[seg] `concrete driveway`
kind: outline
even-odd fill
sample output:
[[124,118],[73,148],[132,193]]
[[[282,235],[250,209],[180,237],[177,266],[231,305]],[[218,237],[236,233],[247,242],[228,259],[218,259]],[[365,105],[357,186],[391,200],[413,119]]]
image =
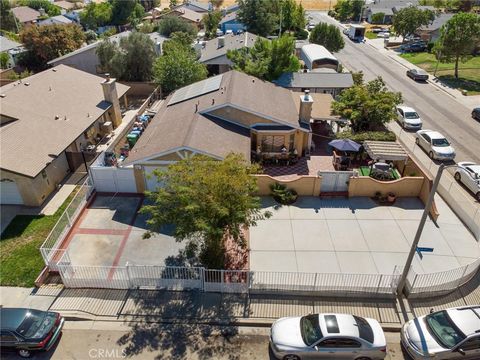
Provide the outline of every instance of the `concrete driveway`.
[[[271,219],[260,221],[257,226],[250,229],[250,269],[256,271],[327,273],[372,273],[391,274],[396,266],[403,266],[406,258],[423,210],[423,204],[418,198],[399,198],[393,206],[378,206],[371,198],[361,197],[346,199],[322,199],[315,197],[300,197],[296,203],[290,206],[278,206],[271,197],[262,198],[264,208],[274,213]],[[480,257],[480,246],[456,216],[441,199],[437,197],[436,202],[440,212],[440,216],[437,225],[428,219],[419,246],[435,248],[433,253],[425,253],[422,260],[417,255],[412,266],[417,273],[444,271],[470,263]]]

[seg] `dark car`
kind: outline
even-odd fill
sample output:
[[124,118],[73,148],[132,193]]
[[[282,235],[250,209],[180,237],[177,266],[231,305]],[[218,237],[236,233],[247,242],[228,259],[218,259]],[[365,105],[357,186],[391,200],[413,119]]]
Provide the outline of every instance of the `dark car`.
[[471,114],[474,119],[479,120],[480,120],[480,107],[479,107],[472,109],[472,114]]
[[409,69],[408,71],[407,69],[406,75],[414,80],[416,80],[427,81],[429,77],[428,73],[426,71],[419,69]]
[[422,52],[426,50],[427,49],[427,45],[423,42],[413,42],[415,43],[411,43],[404,45],[401,46],[401,50],[405,52]]
[[47,312],[33,309],[15,308],[0,308],[0,347],[4,350],[12,350],[17,352],[19,356],[26,358],[30,357],[34,351],[47,351],[54,345],[60,334],[65,320],[57,312]]

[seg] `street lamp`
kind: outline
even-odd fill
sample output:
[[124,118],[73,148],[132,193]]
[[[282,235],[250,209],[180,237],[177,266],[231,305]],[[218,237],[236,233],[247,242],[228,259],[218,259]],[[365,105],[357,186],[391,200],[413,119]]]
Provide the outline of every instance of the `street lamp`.
[[425,208],[416,233],[404,268],[400,279],[397,288],[397,293],[398,295],[402,294],[405,288],[407,276],[413,261],[414,256],[417,251],[418,244],[428,215],[430,211],[434,198],[437,189],[444,169],[452,167],[457,167],[457,165],[447,165],[441,164],[439,168],[435,178],[427,201],[425,205]]

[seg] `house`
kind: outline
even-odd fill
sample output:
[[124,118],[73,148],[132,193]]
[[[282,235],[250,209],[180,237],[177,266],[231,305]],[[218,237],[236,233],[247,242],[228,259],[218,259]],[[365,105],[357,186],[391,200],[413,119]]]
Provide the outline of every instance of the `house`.
[[73,23],[73,21],[67,17],[63,15],[58,15],[56,16],[50,17],[46,19],[38,21],[38,23],[36,23],[40,26],[49,25],[64,25]]
[[375,0],[371,1],[367,1],[364,9],[362,17],[372,24],[372,16],[379,13],[383,13],[384,15],[382,24],[391,24],[395,11],[403,7],[410,6],[417,6],[419,2],[418,0]]
[[[294,92],[240,72],[233,70],[185,87],[174,92],[163,102],[158,112],[133,148],[122,166],[133,169],[137,191],[154,190],[158,185],[156,178],[150,174],[155,170],[194,154],[201,154],[220,160],[230,153],[242,154],[248,162],[259,154],[272,156],[282,154],[282,147],[286,148],[288,152],[302,156],[307,153],[311,145],[311,127],[312,113],[320,113],[312,95]],[[312,94],[324,97],[332,97],[326,94]]]
[[238,20],[237,19],[237,12],[232,12],[227,14],[221,19],[221,20],[219,24],[221,30],[224,34],[229,30],[233,32],[233,33],[237,33],[239,30],[244,31],[246,30],[246,26]]
[[440,34],[440,28],[444,25],[452,18],[454,14],[448,13],[449,14],[442,13],[437,16],[432,23],[426,26],[420,27],[416,32],[417,35],[421,37],[423,41],[430,42],[435,42],[439,38]]
[[19,7],[15,7],[11,10],[18,21],[24,26],[34,24],[36,23],[41,14],[40,12],[31,8],[27,6],[17,6]]
[[296,92],[303,92],[310,89],[310,93],[318,93],[331,94],[334,98],[344,90],[353,86],[353,78],[351,73],[337,73],[335,70],[325,69],[325,71],[319,72],[291,72],[282,74],[274,83],[280,86]]
[[[104,73],[100,67],[100,62],[96,53],[97,47],[101,44],[101,40],[93,43],[80,48],[72,52],[52,60],[48,62],[49,65],[54,66],[61,64],[67,65],[92,74],[99,74]],[[149,36],[155,44],[155,48],[157,55],[161,54],[163,42],[168,39],[156,32],[148,34]],[[121,38],[126,37],[132,32],[126,31],[109,37],[110,41],[117,43],[119,42]]]
[[208,2],[203,3],[198,1],[191,0],[187,0],[183,2],[183,3],[172,8],[172,10],[180,9],[184,8],[198,13],[206,13],[211,10],[211,4]]
[[61,0],[60,1],[56,1],[55,0],[54,5],[60,7],[62,15],[69,11],[74,9],[77,5],[82,3],[74,3],[69,1]]
[[183,4],[177,7],[172,8],[171,11],[166,12],[159,16],[160,18],[168,16],[174,16],[179,17],[200,29],[202,19],[205,13],[201,13],[190,9]]
[[257,35],[247,32],[239,34],[229,34],[195,45],[200,48],[200,57],[198,61],[206,65],[211,73],[216,74],[220,74],[230,70],[233,64],[227,57],[227,51],[239,49],[245,47],[252,48],[258,38]]
[[27,50],[22,46],[22,44],[11,40],[5,37],[0,35],[0,53],[7,53],[9,57],[9,60],[7,66],[8,68],[13,67],[16,65],[17,56]]
[[1,87],[0,88],[0,145],[1,149],[0,170],[0,195],[2,204],[20,204],[30,206],[40,206],[48,196],[69,173],[84,165],[81,155],[85,149],[95,145],[105,134],[118,126],[122,120],[120,101],[126,103],[126,94],[129,87],[118,83],[113,79],[104,79],[64,65],[60,65]]
[[338,71],[340,63],[326,48],[320,45],[316,44],[307,44],[302,46],[300,50],[300,59],[304,62],[305,68],[311,71],[319,68],[324,69],[324,68],[331,69]]

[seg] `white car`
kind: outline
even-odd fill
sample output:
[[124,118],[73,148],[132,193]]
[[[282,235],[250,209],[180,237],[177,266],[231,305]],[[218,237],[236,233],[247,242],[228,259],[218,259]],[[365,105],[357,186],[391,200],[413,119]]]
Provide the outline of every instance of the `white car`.
[[270,345],[274,355],[278,358],[284,360],[298,360],[306,358],[313,359],[360,359],[381,360],[386,357],[386,338],[380,325],[376,320],[345,314],[311,314],[301,317],[290,317],[282,318],[274,322],[271,329]]
[[386,31],[377,33],[377,37],[384,38],[388,38],[390,37],[390,33],[388,32],[384,32]]
[[456,180],[461,182],[471,191],[472,191],[478,201],[480,201],[480,165],[470,162],[458,162],[458,167],[456,171],[454,176]]
[[403,325],[401,332],[401,341],[403,346],[414,360],[433,359],[441,360],[452,359],[480,359],[480,305],[446,309],[413,319]]
[[456,154],[454,149],[443,135],[438,132],[431,130],[420,130],[416,132],[416,143],[426,151],[431,159],[442,160],[453,160]]
[[422,128],[422,121],[420,117],[416,111],[412,108],[405,106],[398,106],[397,109],[398,119],[401,125],[405,129],[418,130]]

